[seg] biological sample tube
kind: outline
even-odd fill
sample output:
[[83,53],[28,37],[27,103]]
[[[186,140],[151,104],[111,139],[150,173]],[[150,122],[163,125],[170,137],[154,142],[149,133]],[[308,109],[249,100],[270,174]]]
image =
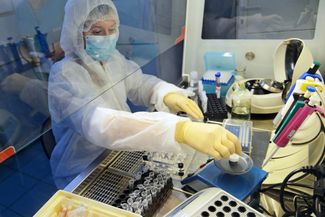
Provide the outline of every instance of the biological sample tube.
[[131,206],[133,204],[134,200],[132,198],[128,198],[127,200],[127,204]]
[[156,197],[157,193],[157,188],[156,187],[152,189],[151,188],[151,193],[153,197]]
[[218,99],[220,98],[221,90],[221,85],[220,80],[221,74],[222,73],[218,72],[215,74],[215,80],[216,78],[215,82],[216,86],[215,87],[215,91]]
[[146,187],[142,184],[138,184],[137,187],[139,190],[142,190]]
[[137,181],[141,179],[142,175],[142,173],[141,172],[137,172],[135,178]]
[[138,196],[135,194],[133,193],[135,192],[133,192],[129,194],[128,197],[134,199]]
[[145,181],[143,185],[145,186],[145,187],[150,185],[150,181],[146,180],[148,181]]
[[137,214],[141,215],[142,217],[143,213],[143,209],[138,209],[134,212]]
[[152,203],[152,195],[150,194],[148,194],[146,198],[148,202],[149,205],[153,204]]
[[147,191],[142,191],[141,194],[141,195],[144,199],[147,195]]
[[144,209],[148,209],[149,206],[147,198],[146,200],[145,198],[142,202],[142,207],[143,205]]
[[129,188],[132,189],[134,188],[135,179],[130,179],[128,183]]
[[122,203],[121,205],[122,209],[127,210],[129,209],[129,207],[127,203]]
[[152,178],[150,177],[146,177],[144,178],[146,183],[146,181],[147,181],[151,182],[152,180]]
[[[136,190],[132,193],[134,193],[136,197],[139,196],[141,191],[140,190]],[[143,186],[142,184],[141,186]],[[143,189],[143,188],[142,187],[142,189]]]
[[150,172],[149,175],[149,177],[154,177],[155,175],[155,173],[154,172]]
[[140,196],[136,198],[135,201],[136,202],[137,202],[141,203],[142,201],[142,197]]
[[137,210],[139,206],[139,202],[134,202],[131,206],[133,210]]
[[159,178],[157,178],[153,180],[154,185],[155,183],[159,183]]

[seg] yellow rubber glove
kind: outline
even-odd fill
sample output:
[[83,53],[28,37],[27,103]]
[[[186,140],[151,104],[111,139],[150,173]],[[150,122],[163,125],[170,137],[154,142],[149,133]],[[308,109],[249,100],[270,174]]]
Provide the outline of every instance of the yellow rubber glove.
[[241,155],[242,153],[240,142],[236,136],[221,126],[214,124],[210,124],[202,123],[187,121],[181,121],[176,124],[175,138],[177,142],[188,145],[200,152],[207,154],[213,157],[218,160],[229,157],[231,154],[236,153]]
[[186,113],[194,119],[198,120],[203,119],[203,115],[200,109],[196,103],[192,100],[180,94],[174,93],[170,93],[165,96],[164,97],[163,101],[166,106],[172,111],[175,112],[179,112],[181,111]]

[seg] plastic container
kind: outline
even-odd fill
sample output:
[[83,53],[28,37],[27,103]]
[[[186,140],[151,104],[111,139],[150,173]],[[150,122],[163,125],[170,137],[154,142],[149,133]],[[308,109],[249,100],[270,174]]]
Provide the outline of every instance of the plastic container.
[[246,88],[244,82],[242,82],[238,85],[240,86],[232,93],[231,97],[232,101],[231,118],[238,119],[243,119],[248,120],[250,119],[251,109],[251,92],[247,89]]
[[59,190],[59,191],[54,194],[46,203],[33,217],[56,217],[62,209],[62,205],[68,206],[70,208],[75,210],[80,207],[85,207],[85,213],[84,217],[90,216],[93,217],[141,217],[140,215],[129,212],[109,205],[89,199],[72,193]]

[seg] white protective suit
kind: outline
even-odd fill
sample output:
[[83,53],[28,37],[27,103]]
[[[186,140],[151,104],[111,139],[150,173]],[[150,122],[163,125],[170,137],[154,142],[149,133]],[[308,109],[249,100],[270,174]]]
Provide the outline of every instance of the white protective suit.
[[[84,25],[89,13],[100,4],[108,5],[114,9],[117,24],[119,24],[116,9],[111,0],[69,0],[65,7],[65,15],[60,41],[62,48],[65,52],[65,58],[52,66],[49,81],[49,108],[52,120],[52,128],[57,144],[51,156],[51,164],[53,176],[58,187],[62,188],[81,172],[106,149],[134,151],[138,150],[176,152],[182,151],[182,145],[177,143],[174,138],[176,124],[181,118],[163,111],[169,111],[163,102],[163,97],[170,92],[177,92],[187,95],[184,91],[153,76],[142,74],[140,67],[132,61],[127,60],[116,50],[107,62],[102,65],[94,60],[85,52],[83,37]],[[160,112],[145,112],[131,113],[127,103],[127,98],[134,103],[149,106],[154,106]]]

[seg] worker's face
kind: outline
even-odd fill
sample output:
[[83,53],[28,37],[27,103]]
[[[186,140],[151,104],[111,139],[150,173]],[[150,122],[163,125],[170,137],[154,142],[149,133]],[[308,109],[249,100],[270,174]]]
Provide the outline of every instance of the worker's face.
[[99,21],[93,24],[90,29],[89,31],[83,33],[85,37],[86,36],[94,35],[99,36],[108,36],[116,33],[117,32],[117,28],[116,21],[114,20],[102,20],[104,21]]

